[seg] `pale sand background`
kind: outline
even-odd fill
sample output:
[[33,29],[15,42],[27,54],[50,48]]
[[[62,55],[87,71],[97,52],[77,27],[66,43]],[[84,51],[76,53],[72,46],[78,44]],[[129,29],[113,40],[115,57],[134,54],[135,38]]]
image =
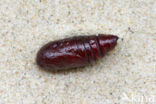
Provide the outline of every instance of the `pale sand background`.
[[[140,102],[147,103],[152,103],[156,102],[156,0],[0,0],[0,104],[116,104],[120,103],[125,104],[131,103],[132,104]],[[101,60],[100,60],[92,66],[88,66],[82,70],[74,72],[53,73],[49,73],[39,69],[35,62],[36,53],[41,46],[49,41],[77,35],[87,35],[96,34],[98,33],[117,34],[120,38],[118,45],[113,51],[109,53]]]

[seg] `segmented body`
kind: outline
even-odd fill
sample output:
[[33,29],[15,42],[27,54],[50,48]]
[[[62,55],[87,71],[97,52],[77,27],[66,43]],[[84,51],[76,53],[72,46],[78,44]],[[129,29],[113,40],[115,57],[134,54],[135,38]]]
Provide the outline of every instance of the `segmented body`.
[[105,35],[101,34],[97,36],[96,35],[86,36],[80,36],[68,38],[51,42],[50,42],[42,47],[38,53],[37,56],[37,64],[42,67],[46,69],[57,70],[71,69],[74,68],[86,66],[88,64],[104,56],[106,52],[113,49],[117,43],[117,41],[118,37],[113,35]]

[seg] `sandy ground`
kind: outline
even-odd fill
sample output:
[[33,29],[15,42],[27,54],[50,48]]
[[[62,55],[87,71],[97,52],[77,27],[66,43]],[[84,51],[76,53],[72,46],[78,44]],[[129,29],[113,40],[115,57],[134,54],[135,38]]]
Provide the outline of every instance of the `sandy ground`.
[[[120,104],[156,103],[156,0],[0,0],[0,104]],[[35,58],[37,52],[42,45],[50,41],[72,36],[97,34],[99,33],[112,34],[120,36],[117,47],[112,51],[107,54],[104,58],[96,62],[95,64],[73,71],[58,73],[50,73],[42,70],[36,65]]]

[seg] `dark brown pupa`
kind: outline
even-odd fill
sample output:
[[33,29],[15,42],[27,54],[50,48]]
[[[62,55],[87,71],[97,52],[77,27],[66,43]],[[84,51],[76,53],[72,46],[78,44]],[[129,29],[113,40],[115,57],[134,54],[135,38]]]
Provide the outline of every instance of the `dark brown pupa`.
[[115,47],[117,43],[118,37],[113,35],[109,35],[99,34],[98,36],[94,35],[88,36],[81,36],[73,37],[55,41],[50,42],[45,45],[41,48],[37,54],[36,60],[38,65],[43,68],[45,69],[56,70],[65,70],[80,67],[86,66],[88,64],[98,59],[103,57],[105,54],[107,52],[111,50]]

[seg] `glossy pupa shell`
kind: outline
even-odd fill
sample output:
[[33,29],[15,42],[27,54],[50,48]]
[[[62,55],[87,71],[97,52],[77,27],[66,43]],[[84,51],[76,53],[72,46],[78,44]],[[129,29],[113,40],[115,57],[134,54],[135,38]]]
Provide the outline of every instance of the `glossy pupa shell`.
[[98,59],[102,58],[107,52],[111,50],[115,47],[117,43],[118,37],[114,35],[110,35],[98,34],[100,35],[81,36],[77,36],[63,39],[50,42],[46,44],[38,51],[36,59],[37,64],[41,67],[45,69],[56,70],[64,70],[76,68],[81,67],[83,67],[93,62]]

